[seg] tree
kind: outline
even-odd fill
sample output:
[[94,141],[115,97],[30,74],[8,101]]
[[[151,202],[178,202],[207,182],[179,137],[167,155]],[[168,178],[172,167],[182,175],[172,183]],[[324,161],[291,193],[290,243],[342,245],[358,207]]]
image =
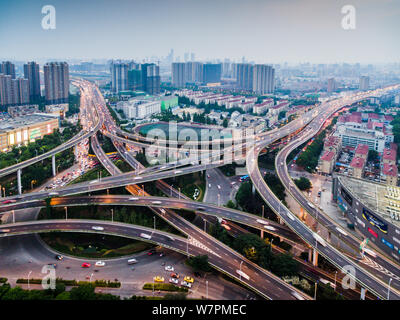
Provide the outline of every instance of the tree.
[[271,271],[277,275],[281,277],[284,276],[293,276],[297,274],[299,270],[298,262],[295,260],[293,258],[290,254],[286,253],[282,254],[279,254],[275,256],[272,260]]
[[211,268],[208,262],[208,256],[206,255],[197,255],[199,256],[192,257],[187,260],[187,262],[193,269],[196,272],[202,271],[207,272],[211,270]]
[[71,300],[94,300],[96,299],[95,288],[92,284],[85,284],[78,287],[75,287],[70,290],[70,296]]
[[225,119],[224,119],[222,124],[224,128],[227,128],[228,126],[228,121],[226,117]]
[[187,298],[187,294],[183,293],[177,293],[175,294],[170,293],[166,294],[163,298],[163,300],[186,300]]
[[305,177],[300,177],[300,179],[295,179],[294,181],[296,185],[299,189],[303,191],[306,190],[310,189],[312,186],[312,185],[309,179]]
[[369,150],[368,155],[368,161],[375,162],[378,160],[378,155],[379,155],[377,151],[373,150]]
[[235,209],[236,207],[235,203],[231,200],[229,200],[226,205],[227,208]]

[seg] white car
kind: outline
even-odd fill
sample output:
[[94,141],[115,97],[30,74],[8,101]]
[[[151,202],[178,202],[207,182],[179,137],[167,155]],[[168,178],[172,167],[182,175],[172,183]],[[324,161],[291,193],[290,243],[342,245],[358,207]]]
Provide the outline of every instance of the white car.
[[95,267],[96,266],[100,267],[105,266],[105,262],[103,261],[98,261],[95,263]]
[[192,284],[185,281],[182,281],[181,284],[183,286],[187,286],[185,287],[191,288],[192,286]]
[[95,230],[100,231],[104,230],[104,228],[99,226],[93,226],[92,229]]
[[174,278],[170,278],[169,281],[171,283],[175,284],[179,284],[179,280]]
[[171,266],[166,266],[165,269],[165,271],[169,271],[173,272],[174,270],[175,269]]

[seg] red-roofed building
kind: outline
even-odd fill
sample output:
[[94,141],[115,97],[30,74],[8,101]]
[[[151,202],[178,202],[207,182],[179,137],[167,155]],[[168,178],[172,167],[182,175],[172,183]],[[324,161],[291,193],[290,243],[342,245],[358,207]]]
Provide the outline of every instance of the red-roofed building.
[[385,163],[383,166],[381,174],[381,180],[385,180],[387,185],[397,186],[398,176],[398,171],[397,166],[393,164],[389,164]]
[[385,148],[383,152],[383,157],[382,155],[383,163],[384,164],[396,164],[396,151],[392,149]]
[[366,160],[362,158],[358,157],[355,156],[352,160],[350,164],[350,168],[352,169],[352,176],[358,178],[362,178],[365,164]]
[[332,151],[328,151],[324,152],[320,159],[319,167],[320,165],[320,171],[325,174],[331,174],[333,170],[335,163],[336,157],[336,153]]
[[355,157],[364,158],[362,159],[367,160],[369,149],[369,147],[367,145],[363,144],[358,144],[356,149],[355,150]]
[[334,151],[336,154],[336,159],[339,154],[341,150],[342,145],[341,144],[341,140],[339,137],[331,135],[327,138],[326,139],[324,143],[324,151]]

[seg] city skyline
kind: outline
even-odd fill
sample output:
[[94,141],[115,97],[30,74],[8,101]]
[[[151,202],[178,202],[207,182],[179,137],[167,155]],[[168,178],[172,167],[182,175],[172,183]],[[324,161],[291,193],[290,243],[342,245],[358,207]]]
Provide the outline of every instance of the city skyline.
[[56,30],[44,30],[41,26],[42,15],[41,10],[46,3],[19,0],[6,4],[0,4],[0,39],[3,49],[0,54],[1,58],[15,60],[54,59],[139,59],[154,56],[166,56],[172,47],[183,62],[185,53],[195,53],[197,60],[220,59],[228,58],[237,60],[244,56],[248,60],[257,63],[299,63],[306,62],[323,63],[354,62],[367,63],[398,62],[399,45],[396,33],[400,25],[397,18],[400,12],[400,3],[395,1],[356,0],[351,3],[356,9],[356,30],[344,30],[341,25],[343,5],[350,4],[344,1],[325,3],[313,0],[283,1],[278,2],[253,0],[244,2],[233,0],[226,2],[168,0],[164,1],[120,1],[116,7],[109,1],[68,2],[54,1],[50,4],[56,8]]

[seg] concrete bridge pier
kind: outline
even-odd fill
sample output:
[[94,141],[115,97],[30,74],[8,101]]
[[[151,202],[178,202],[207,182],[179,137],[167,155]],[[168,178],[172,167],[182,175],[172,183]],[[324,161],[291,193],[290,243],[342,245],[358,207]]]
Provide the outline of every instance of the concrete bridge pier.
[[366,289],[362,287],[361,286],[361,291],[360,300],[365,300],[365,295],[367,291],[367,289]]

